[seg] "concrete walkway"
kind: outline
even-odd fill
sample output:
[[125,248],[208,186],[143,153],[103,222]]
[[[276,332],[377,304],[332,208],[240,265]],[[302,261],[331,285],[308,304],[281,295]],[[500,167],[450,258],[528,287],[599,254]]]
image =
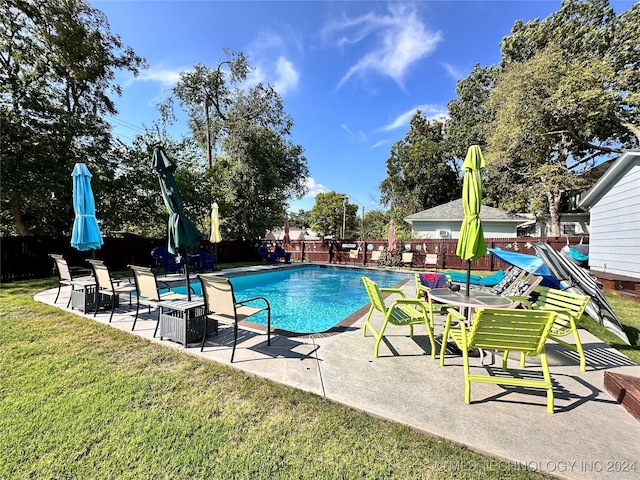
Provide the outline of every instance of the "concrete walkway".
[[[472,383],[470,406],[464,403],[462,357],[449,355],[443,368],[430,355],[427,336],[417,328],[413,340],[408,335],[408,329],[389,326],[377,358],[373,358],[374,338],[362,338],[362,317],[338,334],[293,336],[273,334],[271,347],[267,346],[264,331],[241,329],[234,363],[230,364],[233,328],[223,327],[217,337],[211,336],[203,353],[195,347],[185,349],[174,342],[153,338],[157,312],[141,313],[135,331],[131,332],[135,309],[127,312],[128,304],[123,298],[111,324],[107,323],[109,315],[101,312],[95,317],[73,310],[77,314],[202,359],[228,365],[258,376],[307,391],[383,419],[407,425],[418,431],[466,446],[470,449],[498,460],[481,465],[441,465],[454,476],[475,471],[526,469],[569,479],[635,479],[640,477],[640,423],[610,396],[603,386],[604,370],[640,377],[640,366],[585,331],[580,332],[587,359],[587,372],[579,372],[577,355],[551,342],[547,350],[554,387],[555,414],[547,414],[545,392],[486,384]],[[488,354],[482,367],[478,358],[470,360],[479,373],[491,368],[500,368],[501,357]],[[53,305],[57,288],[37,294],[35,300]],[[65,310],[69,289],[64,287],[56,306]],[[411,298],[415,293],[412,281],[402,287]],[[436,335],[443,332],[443,317],[436,320]],[[509,367],[520,368],[514,355]],[[538,373],[536,365],[529,363],[528,370]]]

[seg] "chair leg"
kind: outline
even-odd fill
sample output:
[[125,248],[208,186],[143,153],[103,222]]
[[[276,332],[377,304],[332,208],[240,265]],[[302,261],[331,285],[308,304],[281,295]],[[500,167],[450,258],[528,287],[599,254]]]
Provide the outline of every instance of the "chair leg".
[[58,287],[58,289],[56,297],[54,301],[54,305],[56,303],[59,297],[59,296],[61,289],[61,284],[59,284]]
[[553,414],[554,412],[554,404],[553,387],[549,371],[548,364],[545,351],[542,351],[540,355],[543,372],[544,377],[546,385],[547,399],[547,412]]
[[[111,298],[111,311],[109,319],[109,323],[111,323],[113,315],[115,311],[115,306],[117,295],[112,295]],[[99,296],[97,302],[99,305]]]
[[585,356],[579,335],[575,324],[572,320],[573,331],[575,343],[575,349],[579,355],[580,359],[580,371],[586,371],[586,360]]
[[[160,307],[158,307],[158,316],[155,330],[154,331],[154,338],[155,338],[159,327],[160,319]],[[150,309],[150,306],[149,307]]]
[[270,308],[267,310],[268,314],[267,335],[268,339],[268,346],[272,345],[271,344],[270,342],[271,334],[271,315]]
[[238,321],[236,318],[234,325],[234,341],[231,358],[231,363],[233,363],[236,347],[237,343],[238,329]]
[[132,332],[134,329],[137,321],[139,310],[139,299],[137,302],[136,309],[136,313],[134,319],[134,321],[132,327]]

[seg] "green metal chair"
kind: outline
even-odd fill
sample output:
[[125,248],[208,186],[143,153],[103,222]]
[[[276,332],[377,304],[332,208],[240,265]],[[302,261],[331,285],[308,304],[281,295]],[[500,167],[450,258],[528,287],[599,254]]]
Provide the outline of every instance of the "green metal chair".
[[[548,338],[554,341],[573,351],[577,352],[580,360],[580,371],[586,371],[586,359],[577,328],[577,320],[581,318],[584,313],[587,306],[592,297],[567,291],[550,288],[543,288],[539,290],[539,295],[535,303],[532,304],[527,297],[513,296],[509,296],[509,298],[524,305],[528,309],[553,311],[557,313],[555,321],[551,328]],[[573,335],[574,340],[573,344],[560,338]],[[521,364],[524,368],[525,362],[524,355],[521,360]]]
[[[454,340],[462,352],[464,368],[465,394],[465,403],[470,404],[471,382],[488,383],[545,389],[547,397],[547,412],[554,413],[554,402],[552,386],[545,349],[545,343],[557,314],[551,311],[515,309],[487,308],[476,308],[470,328],[466,325],[467,318],[452,308],[448,312],[439,364],[444,365],[446,342],[449,336]],[[502,371],[507,372],[507,359],[510,351],[516,351],[528,356],[539,356],[541,360],[543,379],[502,377],[470,374],[469,350],[473,348],[503,351]],[[457,326],[452,326],[452,321],[457,321]]]
[[[401,289],[385,288],[381,288],[374,282],[366,277],[362,277],[363,282],[371,303],[370,308],[365,318],[362,331],[364,337],[369,329],[376,339],[374,351],[374,356],[378,358],[379,350],[379,345],[384,335],[385,329],[389,323],[399,326],[410,326],[410,337],[413,338],[413,325],[420,324],[424,324],[427,330],[431,347],[431,357],[435,358],[436,350],[431,319],[429,317],[429,305],[425,300],[419,299],[407,299]],[[378,332],[371,323],[371,317],[374,310],[379,311],[384,317],[383,322]],[[386,305],[382,297],[383,293],[391,293],[399,295],[399,298],[395,298],[389,307]]]

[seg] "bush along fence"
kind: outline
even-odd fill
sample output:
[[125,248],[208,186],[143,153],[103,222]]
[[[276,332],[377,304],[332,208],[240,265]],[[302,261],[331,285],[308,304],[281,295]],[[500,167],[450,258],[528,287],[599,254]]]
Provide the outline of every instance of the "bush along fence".
[[[70,247],[70,237],[33,237],[0,237],[0,264],[1,282],[6,282],[50,277],[55,275],[50,253],[57,253],[65,256],[71,266],[87,266],[87,259],[95,258],[104,260],[112,271],[125,270],[129,264],[156,267],[150,253],[153,248],[167,245],[166,239],[153,239],[135,236],[120,238],[105,238],[103,247],[95,251],[80,252]],[[457,239],[404,239],[392,254],[388,253],[388,241],[384,239],[362,239],[354,240],[326,239],[322,240],[295,240],[284,246],[294,262],[390,267],[402,266],[416,270],[466,270],[466,262],[456,256]],[[253,241],[223,241],[215,246],[203,241],[202,250],[217,254],[216,263],[245,262],[260,262],[261,258],[256,251],[260,243],[273,244],[277,242],[257,240]],[[567,244],[588,243],[588,237],[521,237],[508,239],[504,238],[486,239],[487,246],[534,255],[534,250],[526,245],[542,240],[558,251]],[[472,269],[490,271],[502,269],[508,266],[489,254],[471,263]],[[410,263],[402,264],[402,253],[410,253]],[[376,251],[381,252],[378,260],[371,259]]]

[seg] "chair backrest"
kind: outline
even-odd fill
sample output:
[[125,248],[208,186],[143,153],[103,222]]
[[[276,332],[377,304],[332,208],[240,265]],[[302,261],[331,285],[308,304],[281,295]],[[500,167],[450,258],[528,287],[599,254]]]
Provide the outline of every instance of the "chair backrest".
[[502,294],[503,296],[512,297],[517,296],[524,297],[528,297],[533,291],[541,282],[543,278],[539,276],[533,274],[529,274],[525,277],[517,280],[512,283],[504,290]]
[[99,289],[105,289],[113,291],[114,290],[109,269],[101,260],[94,260],[90,259],[89,262],[94,273],[94,277],[97,285]]
[[353,259],[357,259],[359,255],[359,251],[357,249],[353,249],[349,251],[349,258]]
[[437,254],[433,254],[427,253],[425,256],[425,265],[437,265],[438,263],[438,256]]
[[128,266],[133,272],[137,295],[140,297],[151,300],[159,301],[160,299],[156,278],[156,277],[149,267],[144,267],[132,265]]
[[362,277],[363,282],[367,293],[369,297],[372,307],[386,315],[387,308],[382,298],[382,294],[380,290],[378,285],[367,277]]
[[402,260],[401,260],[403,264],[407,263],[412,264],[413,262],[413,252],[405,252],[403,253],[402,254]]
[[373,250],[371,253],[371,260],[374,261],[379,261],[381,256],[381,251],[379,250]]
[[490,292],[496,294],[501,295],[513,284],[518,280],[525,276],[525,271],[518,267],[512,265],[505,273],[505,277],[496,285],[490,289]]
[[475,309],[471,330],[468,339],[468,347],[526,352],[535,355],[539,354],[544,347],[545,342],[557,313],[551,311],[518,309],[486,308],[479,307]]
[[556,333],[565,329],[571,329],[570,320],[561,312],[568,312],[573,316],[576,321],[580,319],[584,312],[591,298],[590,296],[582,295],[567,291],[550,288],[541,289],[540,294],[535,304],[536,309],[555,311],[559,312],[556,318],[556,321],[552,329]]
[[49,254],[49,256],[53,258],[55,262],[59,277],[60,281],[72,281],[72,275],[67,262],[62,255],[56,254]]
[[201,282],[202,294],[204,298],[207,311],[229,316],[236,317],[236,310],[235,306],[236,302],[233,287],[229,279],[213,274],[199,274],[197,276]]

